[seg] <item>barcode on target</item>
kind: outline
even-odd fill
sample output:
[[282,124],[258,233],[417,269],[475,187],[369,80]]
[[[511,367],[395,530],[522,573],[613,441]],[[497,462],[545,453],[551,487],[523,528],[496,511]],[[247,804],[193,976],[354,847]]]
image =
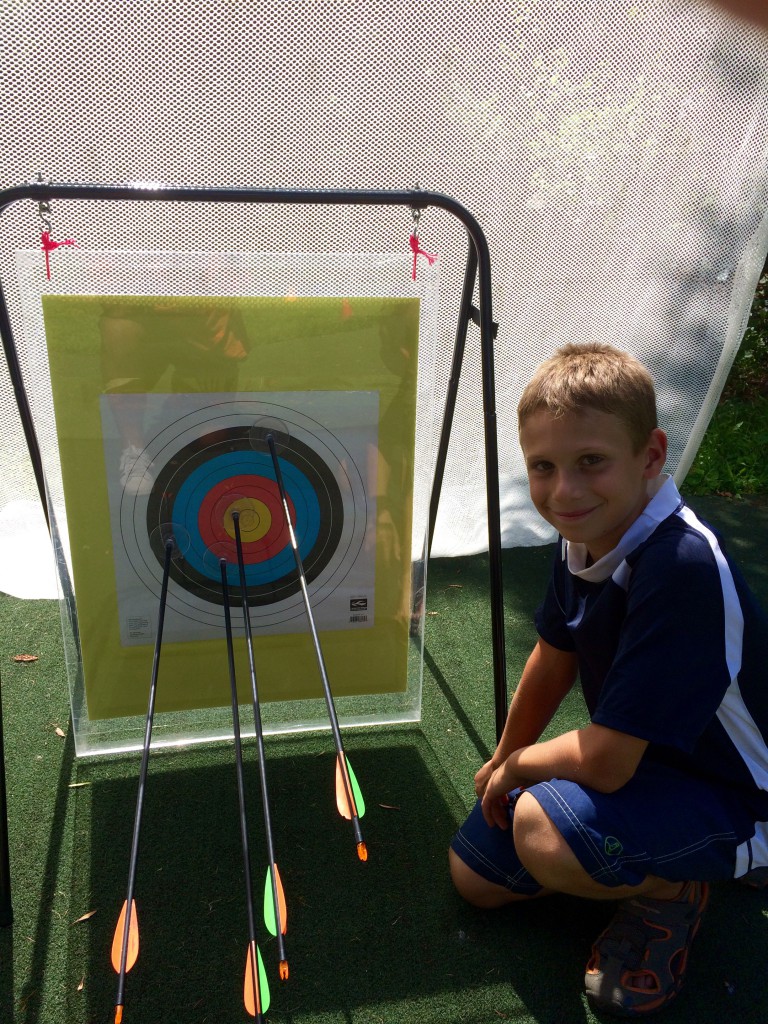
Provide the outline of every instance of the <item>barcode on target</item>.
[[356,614],[354,615],[350,615],[349,622],[367,622],[369,617],[365,614]]

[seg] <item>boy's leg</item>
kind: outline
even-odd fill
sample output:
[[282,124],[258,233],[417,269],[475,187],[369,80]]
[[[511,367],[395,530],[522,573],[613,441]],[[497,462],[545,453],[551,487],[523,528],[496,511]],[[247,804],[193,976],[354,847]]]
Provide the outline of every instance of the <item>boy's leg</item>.
[[524,894],[511,891],[502,885],[488,880],[470,868],[453,849],[449,848],[449,866],[452,880],[459,894],[469,903],[482,909],[495,909],[516,902],[534,899],[549,894],[549,890],[542,889],[535,894]]
[[[593,1009],[622,1016],[639,1016],[661,1009],[677,996],[684,982],[690,950],[708,902],[709,887],[706,881],[670,881],[650,871],[635,884],[631,868],[629,883],[619,884],[625,868],[616,861],[604,881],[598,879],[604,869],[605,853],[621,843],[613,833],[622,834],[627,809],[619,810],[620,795],[595,794],[585,802],[585,792],[570,784],[552,784],[521,795],[515,809],[513,839],[522,865],[535,870],[538,881],[558,891],[590,899],[619,899],[614,918],[595,941],[585,971],[585,992]],[[717,876],[724,868],[723,862],[688,859],[677,852],[683,847],[693,850],[707,835],[712,839],[718,827],[725,832],[734,826],[723,805],[707,787],[695,781],[690,790],[705,827],[700,834],[689,835],[687,844],[676,827],[669,829],[655,856],[647,865],[678,860],[672,873],[684,871],[686,862],[690,873]],[[642,808],[637,798],[646,800],[647,832],[655,832],[652,843],[658,843],[664,821],[654,814],[652,801],[666,799],[665,817],[670,811],[669,794],[675,790],[671,776],[662,797],[657,778],[644,795],[634,785],[626,796],[631,812],[642,821]],[[638,858],[643,834],[630,837],[629,863]],[[708,819],[703,805],[721,805]],[[732,832],[728,849],[734,853],[736,833]],[[684,801],[687,793],[681,789],[678,799]],[[594,839],[603,838],[602,851]]]
[[488,828],[477,807],[454,839],[452,857],[465,863],[451,870],[460,892],[473,903],[490,908],[511,903],[530,891],[529,882],[540,883],[540,892],[558,891],[586,898],[619,900],[615,918],[594,944],[585,975],[586,996],[596,1009],[628,1016],[640,1015],[666,1005],[681,990],[691,945],[709,898],[707,880],[733,878],[737,847],[755,831],[751,809],[734,800],[734,791],[723,791],[659,765],[644,765],[633,780],[615,794],[602,794],[559,779],[536,785],[510,801],[510,829]]
[[605,885],[594,880],[584,868],[560,831],[535,797],[529,793],[523,793],[518,800],[515,810],[513,830],[513,841],[521,862],[540,884],[549,890],[585,898],[618,900],[643,895],[662,900],[676,898],[684,884],[679,881],[668,881],[650,873],[636,885]]
[[455,888],[467,902],[483,909],[496,909],[509,904],[557,892],[595,899],[616,899],[645,894],[664,899],[673,898],[680,892],[681,883],[668,881],[649,874],[636,885],[608,886],[594,881],[581,864],[563,835],[532,794],[521,793],[511,802],[510,827],[507,831],[489,828],[481,816],[479,803],[457,834],[449,851],[449,868]]
[[738,793],[658,764],[645,763],[625,786],[613,793],[601,793],[562,779],[531,785],[515,802],[510,838],[522,867],[547,888],[589,898],[623,898],[641,895],[674,899],[675,888],[690,880],[715,881],[734,878],[737,849],[755,834],[754,810],[748,800],[739,801]]
[[[483,817],[479,800],[466,820],[454,835],[449,852],[449,865],[452,879],[459,893],[470,903],[484,909],[494,909],[522,899],[529,899],[545,894],[542,888],[521,863],[514,846],[512,829],[489,828]],[[510,826],[513,817],[515,798],[513,794],[509,807]]]

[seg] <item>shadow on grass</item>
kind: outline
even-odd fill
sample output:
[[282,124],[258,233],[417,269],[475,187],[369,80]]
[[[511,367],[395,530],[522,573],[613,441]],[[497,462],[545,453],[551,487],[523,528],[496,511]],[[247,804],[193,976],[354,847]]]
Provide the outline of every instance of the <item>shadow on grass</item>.
[[[256,768],[251,758],[246,763],[249,817],[258,939],[273,990],[269,1018],[276,1021],[335,1014],[343,1018],[381,1020],[382,1005],[479,1003],[484,1021],[521,1003],[542,1020],[557,1020],[549,1011],[578,1006],[578,976],[561,978],[542,986],[544,955],[563,960],[576,933],[582,946],[589,938],[579,914],[548,929],[545,914],[493,915],[469,909],[454,893],[447,873],[446,847],[457,822],[430,773],[428,746],[417,738],[399,746],[349,751],[368,804],[362,828],[371,854],[367,864],[358,862],[351,826],[336,814],[333,795],[333,754],[327,752],[268,759],[276,854],[288,900],[289,927],[286,942],[292,977],[284,986],[277,979],[277,941],[265,933],[260,906],[266,862]],[[150,1024],[170,1019],[215,1024],[246,1018],[241,1001],[247,931],[234,769],[219,753],[208,763],[176,770],[169,755],[158,771],[150,761],[136,890],[142,944],[139,959],[126,981],[125,1019]],[[86,926],[70,931],[68,975],[87,979],[82,993],[70,990],[67,1021],[110,1021],[117,981],[108,961],[112,934],[125,895],[136,778],[108,778],[102,765],[90,770],[90,840],[81,834],[73,871],[72,906],[98,906],[100,910]]]
[[[8,1016],[3,1012],[0,1018],[3,1024],[22,1020],[25,1024],[35,1024],[43,1019],[41,1012],[45,974],[51,950],[54,919],[50,909],[54,906],[62,857],[62,842],[65,835],[65,822],[67,814],[68,788],[75,756],[73,735],[70,729],[66,736],[62,753],[50,831],[50,838],[45,860],[41,867],[42,882],[39,900],[39,910],[28,974],[15,1008],[12,995]],[[10,993],[14,992],[11,973]],[[28,808],[28,814],[34,814],[34,808]],[[1,997],[0,1009],[5,1010]],[[10,933],[12,928],[3,930]]]
[[14,1021],[13,995],[14,989],[13,930],[12,926],[6,926],[0,929],[0,1021],[10,1024]]
[[702,518],[722,534],[727,551],[737,562],[750,586],[758,597],[764,609],[768,612],[768,559],[766,555],[766,539],[768,535],[768,501],[755,499],[736,500],[713,496],[691,496],[685,500]]
[[[430,989],[440,980],[429,974],[413,976],[413,947],[422,945],[418,921],[427,903],[427,920],[435,925],[435,890],[445,889],[445,846],[455,824],[417,749],[401,747],[394,750],[358,750],[349,754],[369,805],[362,826],[371,857],[366,865],[358,862],[351,825],[339,817],[334,806],[332,752],[268,760],[276,856],[288,899],[289,928],[286,943],[292,978],[284,987],[277,980],[276,940],[268,936],[260,918],[266,861],[257,772],[251,757],[246,763],[250,837],[259,942],[270,979],[273,1018],[301,1009],[319,1013],[380,999],[385,990],[396,999]],[[242,985],[248,941],[234,765],[213,764],[175,772],[168,757],[163,771],[148,778],[136,892],[142,944],[140,959],[126,982],[126,1015],[143,1021],[184,1020],[229,1021],[243,1017]],[[92,895],[114,910],[95,917],[87,934],[83,971],[89,978],[86,1019],[98,1019],[114,1001],[115,977],[108,966],[112,932],[124,895],[136,781],[94,778],[91,788],[90,878],[84,880]]]
[[468,740],[476,750],[481,764],[488,760],[492,756],[492,751],[474,726],[468,715],[431,654],[429,649],[425,646],[423,654],[424,664],[431,677],[437,685],[459,724],[464,731]]
[[[308,744],[282,742],[280,756],[268,756],[276,850],[289,904],[288,954],[292,978],[282,987],[277,977],[276,941],[267,935],[257,905],[257,932],[272,987],[271,1021],[329,1021],[488,1024],[507,1019],[563,1024],[593,1020],[582,999],[583,970],[591,942],[610,915],[612,906],[557,897],[497,912],[482,912],[464,904],[452,890],[446,866],[446,846],[456,825],[456,796],[419,732],[413,729],[376,748],[346,744],[368,804],[362,828],[371,853],[367,865],[357,860],[351,826],[337,816],[333,796],[333,757],[325,739]],[[136,891],[141,929],[141,955],[126,983],[126,1019],[149,1024],[179,1020],[194,1024],[246,1020],[241,997],[247,935],[232,748],[218,748],[190,755],[159,754],[150,764]],[[86,907],[99,911],[88,923],[67,929],[66,1006],[62,1018],[69,1024],[105,1024],[113,1019],[116,978],[108,960],[113,931],[124,898],[136,788],[136,763],[132,761],[80,765],[77,778],[91,784],[77,791],[79,803],[70,889],[70,921]],[[748,1024],[765,1024],[767,1005],[759,951],[768,941],[768,896],[730,884],[718,887],[696,944],[685,995],[664,1016],[668,1022],[718,1023],[732,1017]],[[13,945],[10,929],[0,935],[0,1019],[15,1024],[38,1023],[51,933],[50,908],[54,889],[68,884],[58,873],[60,800],[44,867],[45,880],[34,942],[33,968],[17,1007],[11,1006]],[[256,764],[245,754],[254,888],[259,903],[266,863]]]
[[[413,730],[392,745],[348,750],[368,805],[362,827],[371,857],[365,865],[357,860],[351,826],[336,814],[333,796],[333,753],[303,752],[299,742],[292,756],[268,757],[276,852],[288,899],[289,927],[286,942],[292,977],[284,986],[277,979],[277,944],[262,925],[260,902],[266,863],[256,765],[245,755],[258,939],[271,983],[270,1021],[336,1020],[340,1021],[485,1022],[512,1019],[557,1024],[593,1020],[582,998],[583,969],[592,941],[609,917],[613,906],[559,897],[497,912],[482,912],[464,904],[450,886],[445,851],[455,825],[455,794],[443,792],[445,777],[434,778],[428,744]],[[141,933],[141,954],[127,980],[125,1019],[151,1024],[173,1020],[211,1024],[247,1019],[241,1002],[247,932],[232,750],[217,749],[188,767],[169,754],[150,763],[136,891]],[[108,962],[112,934],[125,893],[136,779],[109,777],[104,765],[86,767],[92,783],[87,787],[89,838],[80,831],[73,870],[72,906],[100,908],[88,925],[70,930],[68,977],[87,979],[82,993],[70,985],[66,1021],[87,1024],[111,1021],[117,979]],[[720,1022],[733,1012],[739,1020],[765,1024],[762,979],[754,975],[754,949],[768,938],[765,897],[729,884],[718,891],[692,960],[690,991],[664,1015],[668,1021]]]

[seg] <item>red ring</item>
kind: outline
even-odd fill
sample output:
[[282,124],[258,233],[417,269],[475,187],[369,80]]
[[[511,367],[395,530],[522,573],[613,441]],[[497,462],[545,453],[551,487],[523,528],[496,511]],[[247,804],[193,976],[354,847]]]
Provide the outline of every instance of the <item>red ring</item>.
[[[266,477],[244,477],[234,476],[221,481],[210,489],[201,503],[198,515],[198,528],[203,542],[209,549],[224,550],[231,549],[231,559],[236,560],[236,543],[224,526],[223,516],[233,501],[245,497],[255,498],[267,507],[272,518],[272,524],[266,534],[257,541],[242,543],[244,564],[252,564],[270,560],[290,543],[290,537],[285,520],[280,494],[276,482]],[[295,509],[289,497],[288,502],[291,518],[295,521]]]

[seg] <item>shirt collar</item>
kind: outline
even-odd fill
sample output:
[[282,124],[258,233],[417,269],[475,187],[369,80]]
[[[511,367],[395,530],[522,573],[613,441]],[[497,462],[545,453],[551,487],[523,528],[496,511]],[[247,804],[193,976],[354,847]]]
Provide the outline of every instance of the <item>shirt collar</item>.
[[660,523],[678,510],[682,506],[683,501],[672,478],[667,474],[661,474],[658,478],[648,481],[649,503],[625,533],[615,548],[592,565],[587,566],[587,547],[583,544],[564,541],[568,568],[572,574],[590,582],[602,582],[610,577],[629,554],[652,534]]

